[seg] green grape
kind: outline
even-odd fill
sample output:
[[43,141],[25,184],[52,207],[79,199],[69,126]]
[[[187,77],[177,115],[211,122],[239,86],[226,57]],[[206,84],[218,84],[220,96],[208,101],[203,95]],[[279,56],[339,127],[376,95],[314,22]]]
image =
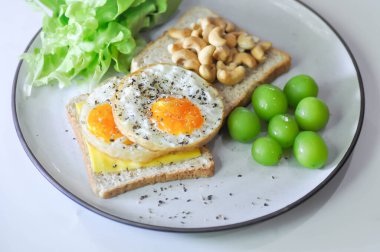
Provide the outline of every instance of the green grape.
[[294,141],[294,140],[299,132],[299,129],[296,121],[293,116],[287,115],[275,115],[270,121],[268,125],[268,135],[270,136],[278,142],[283,148],[287,148],[292,146]]
[[288,108],[287,100],[285,95],[282,90],[275,86],[268,84],[263,84],[255,89],[252,95],[252,104],[257,115],[262,119],[266,121],[270,120],[274,116],[278,114],[283,114],[287,112]]
[[297,106],[295,111],[295,115],[297,123],[302,129],[307,130],[317,131],[323,128],[327,123],[329,119],[329,110],[326,104],[321,100],[317,98],[313,97],[307,97],[300,101]]
[[284,92],[287,98],[288,102],[291,107],[295,108],[300,101],[304,98],[309,97],[317,97],[318,93],[318,87],[316,83],[313,78],[307,75],[297,75],[290,79],[286,84],[284,88]]
[[253,143],[251,151],[252,156],[254,160],[260,164],[267,166],[272,166],[277,164],[281,158],[283,152],[281,147],[279,143],[275,140],[267,136],[259,138]]
[[295,140],[293,148],[295,158],[302,166],[313,169],[317,169],[322,167],[326,164],[328,157],[328,148],[322,137],[318,133],[311,131],[305,131],[300,133],[299,133]]
[[253,112],[246,108],[242,107],[236,107],[231,113],[228,118],[228,130],[231,137],[235,140],[242,142],[247,142],[251,140],[260,133],[261,127],[260,121],[257,115]]

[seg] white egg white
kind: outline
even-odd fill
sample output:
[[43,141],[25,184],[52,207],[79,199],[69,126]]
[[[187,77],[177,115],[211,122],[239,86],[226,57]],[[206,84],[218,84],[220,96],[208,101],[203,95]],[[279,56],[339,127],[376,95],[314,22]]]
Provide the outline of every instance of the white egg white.
[[[214,136],[222,125],[223,113],[223,102],[216,89],[212,87],[203,79],[195,73],[177,66],[166,64],[155,64],[142,69],[128,76],[122,84],[118,87],[118,91],[113,101],[113,109],[116,123],[121,132],[134,141],[147,148],[154,150],[162,150],[166,149],[175,150],[188,148],[197,146],[204,144]],[[158,99],[167,97],[186,98],[191,101],[194,105],[200,109],[204,121],[201,127],[188,134],[182,134],[176,135],[168,133],[159,129],[156,122],[151,119],[151,107]]]
[[102,138],[92,134],[88,128],[88,116],[91,110],[97,106],[106,103],[110,103],[112,107],[111,99],[115,94],[116,89],[123,81],[123,79],[118,77],[114,77],[105,81],[104,84],[94,90],[88,97],[85,103],[82,107],[80,117],[80,123],[82,127],[82,131],[85,138],[88,142],[99,150],[107,154],[112,157],[140,162],[147,162],[157,157],[164,155],[166,152],[151,151],[135,143],[128,145],[123,143],[128,137],[123,137],[116,139],[112,142],[107,142]]

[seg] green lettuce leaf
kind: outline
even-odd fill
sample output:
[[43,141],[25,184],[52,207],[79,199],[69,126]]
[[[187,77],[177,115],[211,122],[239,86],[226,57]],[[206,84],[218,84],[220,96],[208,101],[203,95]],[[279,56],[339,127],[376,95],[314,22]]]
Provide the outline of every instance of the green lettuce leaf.
[[51,84],[57,84],[61,87],[69,86],[72,82],[95,84],[99,82],[112,65],[117,72],[128,74],[132,58],[147,44],[140,34],[143,29],[149,29],[168,20],[178,7],[182,0],[42,0],[38,1],[28,0],[45,7],[52,12],[44,16],[41,37],[41,48],[37,48],[32,52],[23,54],[22,58],[28,65],[29,70],[27,81],[34,86],[41,86]]

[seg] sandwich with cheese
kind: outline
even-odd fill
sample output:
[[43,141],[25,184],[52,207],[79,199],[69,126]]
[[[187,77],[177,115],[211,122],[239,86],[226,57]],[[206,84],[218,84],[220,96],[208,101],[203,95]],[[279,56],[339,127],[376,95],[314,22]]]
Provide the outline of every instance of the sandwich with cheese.
[[67,106],[67,113],[83,153],[91,186],[96,195],[103,198],[108,198],[144,185],[173,180],[204,177],[208,177],[214,175],[214,162],[211,154],[204,145],[216,135],[222,125],[223,111],[223,103],[217,91],[198,75],[192,72],[177,66],[165,64],[159,64],[144,68],[126,77],[113,77],[89,94],[74,98]]
[[130,190],[153,183],[192,178],[209,177],[214,174],[214,162],[211,154],[205,145],[217,134],[224,120],[235,107],[247,104],[254,89],[262,83],[269,82],[289,69],[291,62],[290,55],[273,47],[270,42],[263,41],[239,29],[235,25],[206,8],[196,7],[186,12],[173,27],[156,40],[152,42],[138,55],[132,61],[132,74],[124,77],[112,77],[92,92],[72,99],[67,106],[67,114],[82,150],[91,187],[98,197],[109,198]]

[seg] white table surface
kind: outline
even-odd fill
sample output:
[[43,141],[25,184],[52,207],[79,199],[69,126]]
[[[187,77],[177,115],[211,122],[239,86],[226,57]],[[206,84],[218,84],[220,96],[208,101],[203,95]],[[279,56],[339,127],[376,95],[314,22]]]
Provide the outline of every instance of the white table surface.
[[52,186],[37,170],[27,156],[17,138],[12,119],[11,106],[11,91],[13,78],[18,62],[18,57],[41,25],[42,14],[34,11],[26,2],[0,0],[0,85],[2,89],[0,97],[0,177],[0,251],[177,251],[339,251],[380,251],[380,135],[377,129],[380,122],[380,116],[378,112],[380,92],[380,51],[378,46],[380,39],[380,1],[370,0],[335,0],[303,1],[323,16],[340,34],[351,49],[360,69],[364,84],[366,103],[365,117],[361,135],[351,157],[345,166],[331,182],[319,192],[301,205],[282,215],[259,224],[233,230],[209,233],[192,234],[170,233],[146,230],[129,226],[112,221],[87,210],[68,198]]

